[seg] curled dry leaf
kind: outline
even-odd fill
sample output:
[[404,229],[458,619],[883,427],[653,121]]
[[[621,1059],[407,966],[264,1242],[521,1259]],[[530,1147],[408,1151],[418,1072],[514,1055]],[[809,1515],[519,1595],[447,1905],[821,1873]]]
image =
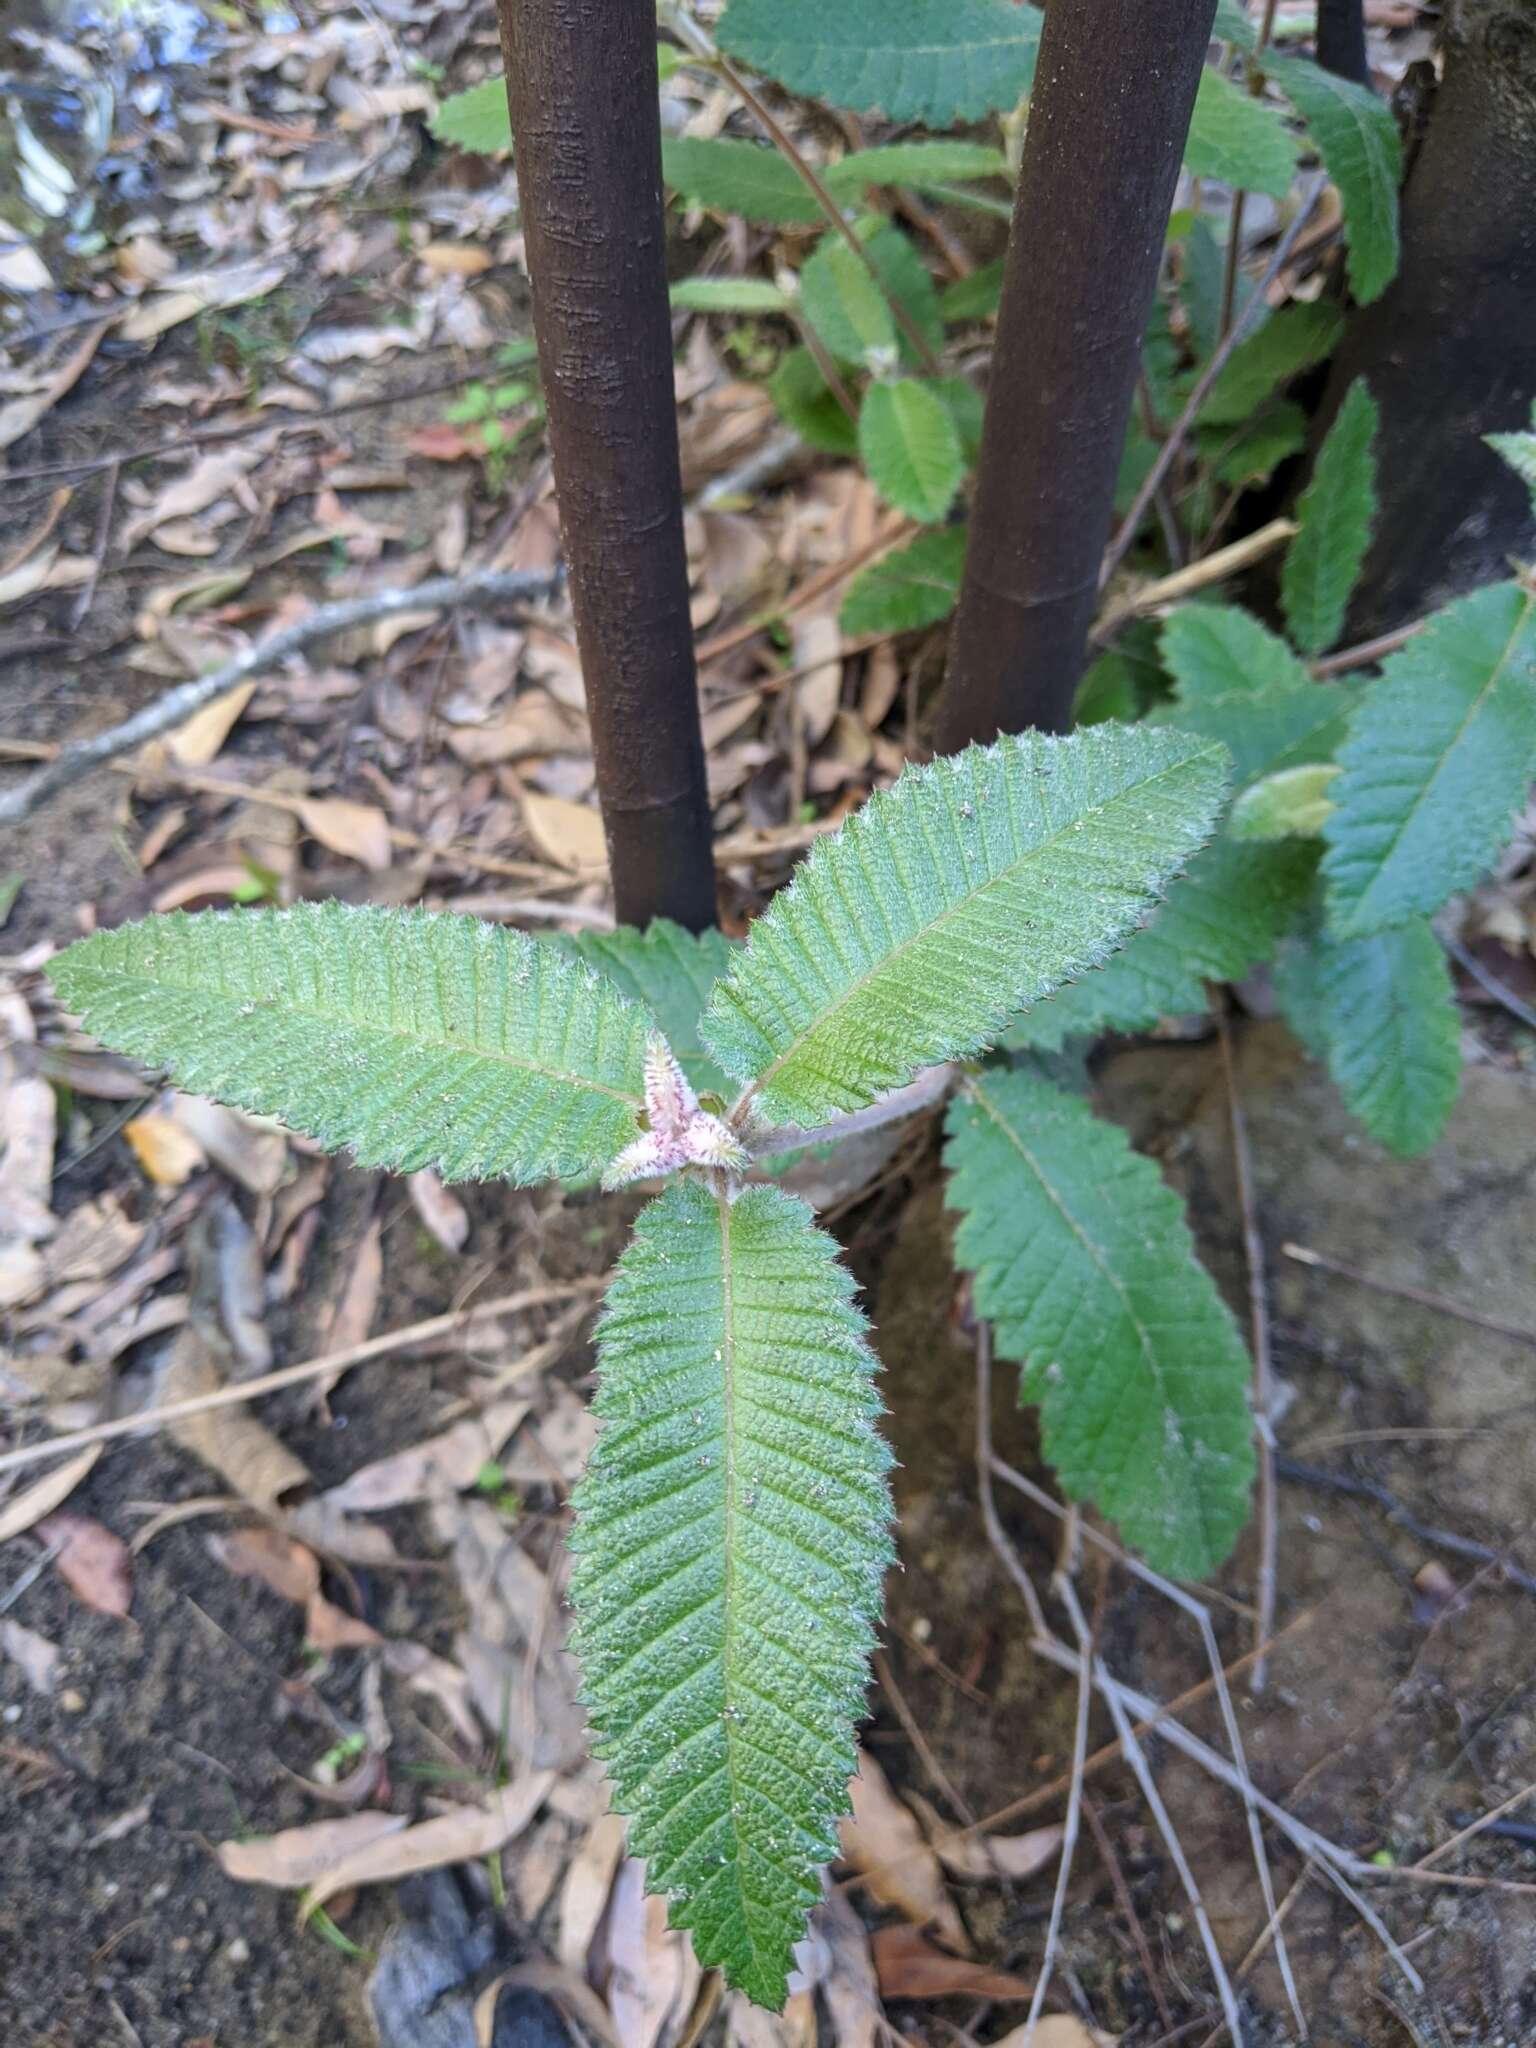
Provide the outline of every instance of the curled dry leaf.
[[170,734],[166,742],[167,749],[176,762],[184,768],[202,767],[211,763],[221,750],[229,734],[242,715],[256,688],[254,680],[240,684],[195,712],[186,722]]
[[734,2048],[816,2048],[818,2036],[814,1993],[808,1989],[790,1993],[781,2015],[770,2013],[753,2004],[740,1993],[733,1994],[727,2013],[727,2038]]
[[625,1824],[622,1817],[611,1812],[600,1815],[585,1837],[567,1869],[560,1897],[557,1955],[561,1963],[578,1974],[585,1972],[624,1850]]
[[73,1491],[99,1458],[103,1447],[100,1443],[87,1447],[0,1506],[0,1542],[26,1531],[53,1512]]
[[132,1598],[132,1569],[126,1544],[110,1530],[92,1518],[66,1512],[51,1514],[37,1525],[36,1534],[51,1547],[57,1545],[56,1569],[79,1599],[94,1610],[122,1620],[128,1615]]
[[408,1816],[369,1812],[294,1827],[268,1837],[227,1841],[218,1845],[218,1859],[225,1874],[236,1881],[265,1884],[281,1888],[302,1888],[315,1884],[356,1855],[369,1853],[389,1838],[401,1835],[408,1827]]
[[[309,1469],[267,1427],[242,1408],[226,1408],[180,1418],[168,1425],[171,1436],[260,1510],[274,1512],[283,1498],[310,1483]],[[177,1339],[161,1379],[158,1398],[167,1403],[216,1390],[226,1384],[228,1376],[214,1356],[202,1332],[190,1325]]]
[[478,1749],[482,1740],[480,1725],[474,1713],[468,1680],[460,1668],[417,1643],[393,1640],[385,1645],[383,1655],[385,1665],[411,1688],[436,1700],[460,1739],[471,1752]]
[[1055,1861],[1065,1832],[1057,1823],[1012,1836],[994,1836],[954,1827],[942,1819],[931,1803],[914,1793],[911,1803],[921,1818],[928,1837],[946,1870],[954,1877],[979,1882],[1000,1880],[1023,1881]]
[[289,1157],[287,1139],[281,1128],[200,1096],[171,1091],[166,1102],[170,1113],[197,1142],[218,1169],[255,1196],[273,1195],[286,1175]]
[[601,817],[595,808],[563,798],[524,790],[522,800],[525,827],[539,852],[558,866],[576,872],[601,870],[606,866],[607,853]]
[[810,1919],[810,1939],[816,1956],[814,1976],[829,2013],[836,2048],[874,2048],[887,2034],[867,1929],[845,1894],[824,1881],[824,1897]]
[[442,1181],[432,1168],[424,1168],[409,1176],[407,1186],[413,1205],[422,1221],[437,1243],[445,1250],[456,1253],[462,1250],[467,1240],[470,1227],[469,1215],[462,1202],[444,1188]]
[[973,1996],[999,2000],[1031,1998],[1034,1986],[1008,1972],[992,1969],[971,1959],[956,1956],[932,1943],[918,1928],[897,1924],[876,1930],[870,1941],[880,1991],[884,1999],[919,1999]]
[[664,2048],[691,2010],[701,1973],[686,1937],[668,1928],[666,1900],[645,1893],[644,1864],[626,1857],[614,1882],[607,1925],[607,1950],[611,1966],[606,1998],[614,2027],[625,2048]]
[[1013,2029],[994,2044],[994,2048],[1117,2048],[1118,2038],[1096,2028],[1090,2028],[1073,2015],[1051,2015],[1040,2018],[1034,2028],[1031,2042],[1027,2025]]
[[444,1487],[457,1491],[471,1486],[487,1463],[493,1460],[530,1410],[528,1400],[506,1400],[466,1418],[438,1436],[361,1468],[323,1497],[345,1512],[372,1512],[427,1499]]
[[944,1940],[957,1950],[968,1951],[969,1944],[960,1915],[947,1890],[939,1860],[910,1810],[898,1799],[878,1764],[863,1750],[859,1771],[850,1786],[851,1812],[840,1825],[842,1857],[863,1875],[868,1891],[879,1903],[895,1908],[916,1925],[932,1925]]
[[7,1617],[0,1617],[0,1655],[15,1663],[33,1690],[45,1696],[52,1693],[57,1685],[62,1665],[62,1655],[56,1646],[34,1631]]
[[262,451],[247,445],[236,444],[197,458],[187,470],[172,480],[145,506],[126,522],[120,544],[127,550],[161,525],[201,513],[233,492],[262,457]]
[[[503,1988],[525,1988],[540,1992],[577,2023],[581,2033],[611,2048],[628,2048],[615,2033],[606,2007],[581,1975],[543,1957],[533,1957],[504,1971],[482,1992],[475,2004],[476,2048],[496,2048],[496,2010]],[[512,2034],[513,2043],[522,2039],[519,2033]]]
[[340,1859],[310,1885],[303,1907],[304,1918],[340,1891],[495,1855],[522,1833],[541,1807],[554,1781],[554,1773],[540,1770],[520,1777],[481,1805],[460,1808],[366,1844]]
[[301,1544],[269,1528],[253,1528],[210,1537],[209,1552],[235,1575],[254,1578],[305,1611],[305,1642],[313,1649],[326,1655],[341,1648],[372,1646],[382,1640],[372,1626],[334,1606],[322,1593],[319,1561]]
[[150,1111],[126,1123],[123,1133],[146,1177],[158,1186],[179,1187],[206,1162],[206,1155],[196,1137],[174,1116],[158,1111]]

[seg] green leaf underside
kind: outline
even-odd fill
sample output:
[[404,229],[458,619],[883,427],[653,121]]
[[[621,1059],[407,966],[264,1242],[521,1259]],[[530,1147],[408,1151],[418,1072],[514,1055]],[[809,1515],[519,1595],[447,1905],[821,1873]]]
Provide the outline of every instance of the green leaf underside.
[[946,516],[965,474],[959,427],[943,397],[928,384],[910,377],[874,385],[866,392],[859,415],[859,451],[872,484],[891,505],[921,523],[936,524]]
[[512,148],[512,136],[505,78],[499,73],[442,101],[431,121],[431,131],[438,140],[472,153],[495,154]]
[[821,841],[751,930],[746,946],[713,996],[703,1030],[725,1071],[755,1085],[760,1111],[777,1122],[807,1128],[871,1102],[927,1065],[972,1053],[991,1041],[1009,1015],[1105,957],[1126,937],[1211,828],[1225,789],[1225,754],[1221,748],[1161,731],[1100,725],[1061,740],[1028,733],[908,770],[891,790],[874,795],[835,837]]
[[677,309],[745,315],[784,313],[792,310],[794,302],[788,293],[769,280],[757,278],[694,277],[680,280],[669,288],[670,303]]
[[1178,1578],[1200,1578],[1225,1559],[1246,1518],[1253,1463],[1247,1399],[1248,1359],[1232,1318],[1195,1255],[1180,1203],[1151,1162],[1133,1151],[1122,1130],[1095,1117],[1084,1102],[1027,1073],[994,1071],[973,1080],[948,1111],[949,1203],[961,1213],[955,1257],[975,1278],[976,1310],[994,1324],[999,1354],[1022,1364],[1021,1397],[1041,1404],[1044,1451],[1070,1498],[1094,1502],[1156,1568]]
[[1360,702],[1339,755],[1341,773],[1332,786],[1335,809],[1325,828],[1329,925],[1338,936],[1357,936],[1436,911],[1449,896],[1481,879],[1507,838],[1536,768],[1536,599],[1512,582],[1487,587],[1447,606],[1387,662]]
[[1199,426],[1241,426],[1284,382],[1328,356],[1343,329],[1343,315],[1338,307],[1322,300],[1309,303],[1293,303],[1271,315],[1236,347],[1203,402],[1198,417]]
[[1289,187],[1298,155],[1297,141],[1285,128],[1278,113],[1230,79],[1208,67],[1202,71],[1184,154],[1185,165],[1193,175],[1215,179],[1239,188],[1283,198]]
[[1222,838],[1200,853],[1147,923],[1103,968],[1085,975],[1035,1007],[1009,1028],[1004,1041],[1008,1046],[1056,1050],[1074,1037],[1146,1031],[1164,1018],[1205,1012],[1208,984],[1236,981],[1269,955],[1307,902],[1317,868],[1315,850],[1301,843],[1249,844]]
[[1356,300],[1363,305],[1379,297],[1397,272],[1399,252],[1398,191],[1402,168],[1400,132],[1390,103],[1365,86],[1327,72],[1308,60],[1295,57],[1272,66],[1270,78],[1304,117],[1325,167],[1338,189],[1343,210],[1350,282]]
[[957,602],[963,570],[966,535],[963,526],[923,535],[870,565],[852,580],[840,611],[841,629],[850,636],[913,630],[947,618]]
[[105,1044],[167,1069],[178,1085],[252,1112],[273,1116],[331,1148],[350,1147],[362,1164],[407,1172],[431,1165],[453,1180],[574,1178],[606,1163],[636,1134],[649,1017],[581,965],[521,932],[462,916],[323,903],[273,910],[168,915],[94,935],[61,954],[50,969],[59,996]]
[[874,1361],[835,1245],[801,1203],[771,1188],[750,1188],[729,1204],[695,1183],[678,1183],[642,1213],[609,1295],[599,1337],[598,1444],[577,1494],[571,1598],[589,1720],[651,1887],[672,1897],[671,1924],[692,1931],[697,1957],[766,2008],[782,2007],[794,1947],[820,1894],[819,1867],[836,1855],[884,1570],[890,1560],[889,1454],[875,1431]]
[[733,57],[765,73],[795,92],[856,111],[881,112],[893,122],[913,121],[942,129],[1014,106],[1032,83],[1041,25],[1036,9],[1000,0],[874,0],[756,0],[732,0],[718,30],[720,44]]
[[1002,152],[990,146],[954,138],[880,145],[858,150],[825,169],[823,175],[833,193],[855,197],[869,187],[905,186],[920,190],[934,183],[945,185],[1007,176],[1007,161]]
[[1308,487],[1301,497],[1297,512],[1298,532],[1289,545],[1282,570],[1281,599],[1291,637],[1305,654],[1317,656],[1336,643],[1342,630],[1348,603],[1368,548],[1376,507],[1374,442],[1379,411],[1363,380],[1351,386],[1319,451]]
[[1234,803],[1227,830],[1236,838],[1266,841],[1294,837],[1317,838],[1333,806],[1329,789],[1338,772],[1336,764],[1321,762],[1285,769],[1259,779],[1241,793]]
[[1318,1058],[1324,1059],[1349,1109],[1381,1144],[1404,1157],[1425,1151],[1438,1140],[1458,1094],[1460,1081],[1460,1021],[1446,957],[1427,920],[1420,919],[1359,939],[1336,940],[1322,933],[1284,945],[1277,962],[1274,987],[1286,1019]]
[[701,1021],[714,983],[728,971],[738,946],[717,929],[694,935],[667,919],[657,919],[643,932],[633,929],[548,936],[547,943],[558,944],[654,1017],[696,1092],[725,1093],[730,1083],[702,1046]]

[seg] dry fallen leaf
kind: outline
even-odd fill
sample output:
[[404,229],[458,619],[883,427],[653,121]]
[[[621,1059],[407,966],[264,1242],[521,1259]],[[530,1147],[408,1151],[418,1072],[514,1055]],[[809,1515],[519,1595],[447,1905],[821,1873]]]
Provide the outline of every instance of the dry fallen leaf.
[[104,1446],[98,1443],[90,1446],[44,1476],[0,1506],[0,1542],[26,1531],[60,1506],[94,1465]]
[[197,458],[188,469],[167,484],[125,524],[120,545],[128,549],[163,524],[196,516],[231,494],[262,458],[263,450],[237,444]]
[[944,1821],[930,1802],[915,1793],[910,1801],[921,1818],[928,1837],[946,1870],[954,1877],[982,1882],[1000,1879],[1023,1881],[1055,1861],[1065,1832],[1060,1824],[1053,1824],[1012,1836],[993,1836],[955,1827]]
[[58,1682],[63,1656],[56,1646],[40,1635],[8,1617],[0,1617],[0,1655],[16,1663],[33,1689],[44,1696],[52,1693]]
[[539,1771],[524,1775],[491,1796],[483,1805],[462,1807],[363,1846],[336,1862],[327,1872],[311,1882],[301,1911],[304,1918],[340,1891],[495,1855],[523,1832],[543,1804],[554,1781],[553,1772]]
[[770,2013],[751,2003],[742,1993],[732,1995],[727,2015],[727,2038],[734,2048],[815,2048],[818,2039],[814,1991],[802,1990],[790,1994],[781,2014]]
[[881,1769],[867,1751],[862,1751],[859,1772],[850,1785],[852,1812],[840,1825],[842,1857],[863,1874],[868,1892],[880,1903],[895,1908],[916,1925],[931,1925],[955,1950],[968,1951],[970,1945],[958,1911],[947,1890],[939,1861],[910,1810],[898,1799]]
[[298,812],[305,831],[331,851],[354,860],[375,872],[388,868],[393,856],[388,822],[381,808],[340,798],[306,799]]
[[218,1845],[218,1859],[225,1874],[236,1881],[265,1884],[283,1888],[303,1888],[315,1883],[356,1854],[365,1853],[409,1828],[408,1816],[376,1812],[367,1812],[290,1828],[269,1837],[227,1841]]
[[427,244],[417,252],[418,260],[431,271],[441,275],[476,276],[490,268],[493,260],[489,252],[475,245],[435,242]]
[[600,1815],[586,1835],[568,1867],[561,1893],[556,1951],[560,1963],[579,1974],[586,1972],[597,1930],[600,1926],[624,1850],[626,1827],[623,1817],[610,1812]]
[[887,2000],[941,1998],[963,1995],[995,1999],[1029,1999],[1034,1986],[1013,1975],[955,1955],[936,1946],[917,1928],[898,1923],[876,1930],[870,1941],[881,1995]]
[[267,295],[283,281],[287,267],[284,263],[252,262],[222,270],[189,274],[167,281],[168,290],[141,300],[123,319],[118,330],[125,339],[136,342],[151,340],[172,327],[209,310],[228,308]]
[[666,1900],[644,1892],[644,1864],[626,1857],[614,1882],[607,1925],[607,1950],[611,1967],[606,1997],[616,2033],[626,2048],[664,2048],[672,2025],[681,2023],[690,2011],[701,1972],[684,1935],[668,1929]]
[[597,809],[562,798],[525,790],[522,795],[524,823],[535,845],[545,857],[559,866],[575,871],[596,871],[606,867],[607,853],[601,817]]
[[197,1142],[214,1166],[249,1192],[260,1197],[274,1194],[287,1173],[289,1158],[287,1135],[279,1128],[204,1097],[171,1091],[166,1101],[169,1112]]
[[[256,1507],[273,1513],[284,1496],[310,1483],[308,1468],[263,1424],[243,1408],[226,1408],[185,1416],[167,1425],[173,1439],[208,1465]],[[210,1348],[205,1332],[189,1325],[177,1339],[160,1381],[159,1399],[167,1403],[214,1391],[227,1383],[227,1374]]]
[[845,1894],[823,1879],[824,1897],[811,1916],[809,1936],[817,1955],[815,1977],[829,2014],[836,2048],[874,2048],[887,2034],[867,1929]]
[[409,1176],[407,1184],[412,1203],[425,1226],[442,1249],[455,1253],[462,1250],[468,1238],[470,1227],[469,1215],[462,1202],[446,1190],[438,1174],[432,1168],[424,1168]]
[[325,1655],[345,1647],[373,1646],[383,1640],[371,1625],[335,1607],[320,1590],[321,1577],[318,1560],[303,1545],[266,1527],[215,1535],[209,1539],[210,1554],[237,1576],[253,1577],[305,1611],[304,1635],[307,1646]]
[[467,1677],[458,1667],[418,1644],[406,1641],[391,1641],[384,1645],[383,1660],[386,1666],[412,1688],[437,1701],[462,1742],[472,1751],[478,1750],[482,1740],[480,1725],[474,1714]]
[[54,1513],[36,1525],[36,1535],[51,1547],[57,1544],[56,1569],[82,1603],[97,1611],[122,1620],[128,1615],[132,1598],[132,1569],[126,1544],[97,1520],[72,1513]]
[[993,2048],[1117,2048],[1118,2038],[1098,2029],[1091,2029],[1073,2015],[1050,2015],[1040,2018],[1034,2027],[1032,2042],[1026,2041],[1027,2025],[1012,2030],[993,2044]]
[[470,1486],[524,1419],[532,1405],[528,1400],[509,1399],[466,1418],[439,1435],[359,1469],[323,1496],[334,1506],[348,1513],[373,1512],[430,1498],[444,1487],[458,1491]]
[[171,755],[184,768],[202,767],[212,762],[247,706],[256,688],[255,681],[246,681],[207,704],[168,736],[166,744]]

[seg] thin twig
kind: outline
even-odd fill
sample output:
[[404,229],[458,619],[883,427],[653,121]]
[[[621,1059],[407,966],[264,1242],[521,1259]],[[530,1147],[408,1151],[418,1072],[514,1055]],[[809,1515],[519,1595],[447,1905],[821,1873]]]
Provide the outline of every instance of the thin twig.
[[[1238,1085],[1226,994],[1214,990],[1219,1045],[1228,1098],[1231,1139],[1249,1291],[1253,1371],[1253,1399],[1258,1445],[1258,1549],[1255,1629],[1256,1641],[1266,1641],[1273,1632],[1277,1593],[1278,1521],[1275,1479],[1269,1308],[1263,1242],[1259,1231],[1246,1117]],[[1249,1692],[1261,1694],[1267,1682],[1267,1660],[1259,1659],[1249,1675]]]
[[1493,1825],[1536,1793],[1536,1782],[1525,1786],[1487,1813],[1463,1827],[1445,1842],[1422,1857],[1412,1868],[1418,1871],[1426,1871],[1451,1853],[1465,1842]]
[[953,1782],[925,1735],[891,1670],[888,1658],[882,1649],[873,1653],[872,1666],[876,1680],[886,1695],[924,1770],[935,1787],[964,1825],[976,1825],[975,1813]]
[[444,1313],[334,1352],[194,1396],[93,1425],[0,1454],[0,1472],[28,1466],[98,1442],[134,1435],[195,1414],[246,1403],[284,1388],[345,1371],[372,1359],[459,1332],[481,1322],[584,1295],[597,1295],[606,1283],[600,1279],[527,1289],[461,1310]]
[[247,677],[266,670],[319,639],[397,613],[460,604],[479,604],[547,598],[559,588],[559,575],[482,569],[460,577],[439,577],[406,589],[394,589],[316,607],[303,617],[257,641],[216,670],[177,686],[131,717],[98,734],[62,748],[56,759],[0,799],[0,825],[20,823],[51,795],[92,768],[184,723],[198,709],[222,696]]
[[1175,2025],[1160,1975],[1156,1969],[1143,1925],[1114,1844],[1094,1802],[1084,1796],[1083,1811],[1113,1890],[1122,1915],[1127,1922],[1142,1970],[1164,2028],[1171,2031]]
[[[1084,1624],[1082,1635],[1085,1652],[1080,1673],[1074,1727],[1070,1789],[1044,1950],[1039,1967],[1024,2028],[1021,2048],[1031,2048],[1059,1945],[1061,1926],[1079,1833],[1083,1799],[1089,1715],[1093,1691],[1091,1668],[1093,1644]],[[1058,1574],[1057,1589],[1060,1597],[1068,1603],[1075,1619],[1081,1619],[1074,1588],[1065,1574]]]
[[1107,551],[1101,573],[1101,585],[1107,582],[1131,545],[1146,510],[1233,351],[1251,329],[1273,283],[1284,270],[1301,231],[1317,205],[1327,184],[1327,173],[1319,171],[1306,190],[1296,214],[1284,234],[1259,285],[1217,347],[1143,481]]
[[1281,1248],[1283,1254],[1294,1261],[1329,1272],[1384,1295],[1403,1299],[1516,1342],[1536,1346],[1536,1331],[1489,1316],[1442,1296],[1408,1284],[1380,1279],[1313,1249],[1287,1241]]
[[1285,1454],[1276,1451],[1275,1467],[1279,1477],[1323,1491],[1372,1501],[1383,1509],[1394,1523],[1423,1543],[1478,1563],[1497,1567],[1509,1583],[1528,1593],[1536,1594],[1536,1576],[1524,1570],[1517,1562],[1483,1542],[1427,1524],[1406,1508],[1384,1484],[1361,1477],[1330,1472],[1301,1463]]
[[1418,619],[1398,628],[1316,660],[1309,664],[1309,672],[1314,679],[1322,680],[1375,664],[1400,649],[1423,629],[1428,619]]
[[112,526],[122,465],[114,462],[107,472],[107,483],[99,516],[92,553],[93,568],[69,615],[70,632],[77,632],[90,612],[111,547]]
[[1536,1010],[1527,1004],[1503,983],[1457,938],[1448,935],[1443,941],[1447,949],[1467,973],[1498,1003],[1529,1028],[1536,1029]]
[[1293,538],[1298,529],[1294,521],[1280,516],[1255,531],[1167,575],[1135,588],[1099,614],[1089,635],[1095,646],[1104,646],[1131,619],[1180,600],[1244,570]]

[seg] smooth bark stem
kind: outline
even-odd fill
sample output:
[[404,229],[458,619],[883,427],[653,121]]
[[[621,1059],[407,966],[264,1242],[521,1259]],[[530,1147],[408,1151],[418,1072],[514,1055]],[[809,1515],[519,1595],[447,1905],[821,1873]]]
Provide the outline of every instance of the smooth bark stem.
[[654,0],[498,0],[537,344],[617,914],[621,923],[643,926],[659,915],[697,931],[716,921],[714,867],[689,601],[665,259]]
[[936,741],[943,752],[1030,726],[1066,729],[1097,599],[1101,559],[1112,516],[1115,484],[1184,143],[1214,17],[1214,0],[1053,0],[1046,13],[1009,244],[966,567]]
[[1370,84],[1370,73],[1365,30],[1363,0],[1318,0],[1317,38],[1316,43],[1317,59],[1322,68],[1356,83]]

